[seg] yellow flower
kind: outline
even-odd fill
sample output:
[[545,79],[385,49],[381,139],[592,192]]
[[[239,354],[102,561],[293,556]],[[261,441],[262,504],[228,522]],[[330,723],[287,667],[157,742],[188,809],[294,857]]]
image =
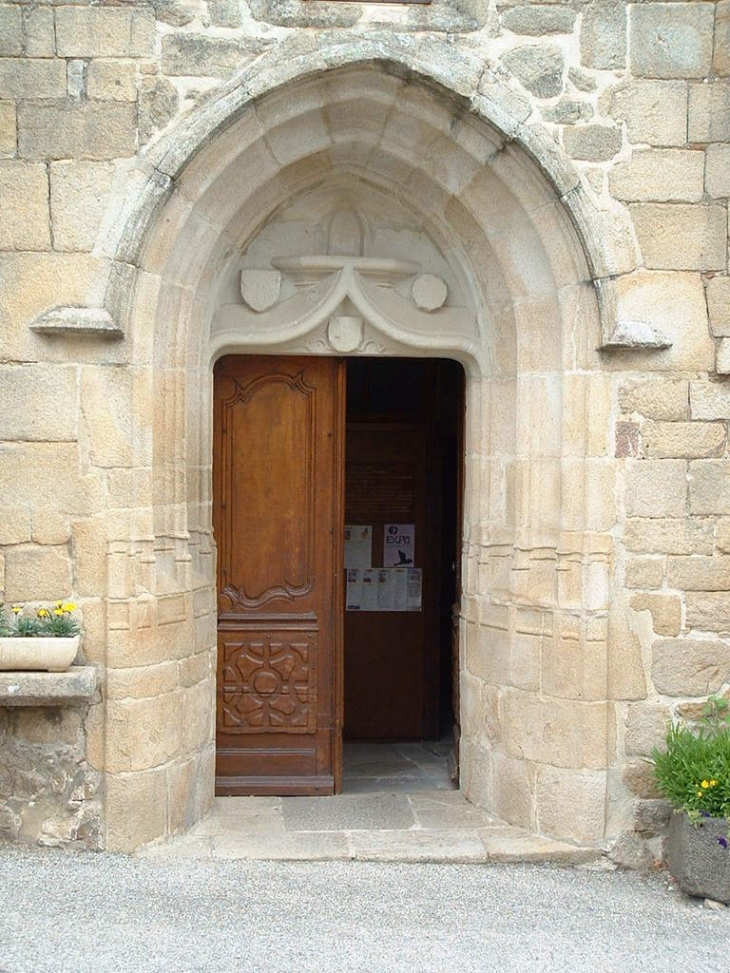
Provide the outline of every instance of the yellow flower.
[[63,612],[70,613],[74,611],[77,607],[75,603],[71,602],[65,602],[61,607]]
[[18,614],[22,612],[23,605],[19,604],[12,604],[11,608],[14,614]]
[[57,609],[61,609],[63,604],[63,600],[59,600],[55,602],[55,608]]
[[717,786],[718,781],[714,778],[710,780],[710,787],[714,787]]
[[57,607],[53,609],[53,614],[60,617],[64,614],[63,610],[59,607]]
[[709,781],[705,779],[703,779],[701,783],[701,787],[706,790],[710,785]]
[[40,618],[45,618],[49,616],[49,612],[48,609],[44,608],[40,608],[37,612],[37,616]]
[[699,798],[703,797],[703,791],[699,790],[697,791],[697,795]]

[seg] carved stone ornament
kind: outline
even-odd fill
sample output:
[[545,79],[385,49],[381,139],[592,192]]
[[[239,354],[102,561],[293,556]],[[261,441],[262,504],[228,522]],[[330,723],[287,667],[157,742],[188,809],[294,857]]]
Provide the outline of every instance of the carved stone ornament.
[[328,339],[332,349],[340,353],[349,353],[357,349],[362,342],[364,331],[364,324],[362,318],[354,316],[342,316],[331,317],[328,327]]
[[242,269],[241,274],[241,296],[248,307],[257,312],[262,312],[272,307],[279,299],[282,279],[281,274],[276,270]]
[[443,279],[433,274],[422,274],[415,278],[412,287],[412,298],[417,307],[426,311],[433,311],[443,306],[448,295],[448,288]]

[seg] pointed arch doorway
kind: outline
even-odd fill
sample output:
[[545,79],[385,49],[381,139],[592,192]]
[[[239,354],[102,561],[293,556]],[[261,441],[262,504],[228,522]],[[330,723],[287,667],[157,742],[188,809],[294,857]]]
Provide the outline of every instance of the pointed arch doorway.
[[331,794],[343,790],[343,741],[434,741],[447,736],[457,753],[458,642],[452,620],[457,600],[462,477],[463,369],[450,360],[230,355],[217,362],[214,383],[214,524],[219,550],[218,585],[219,589],[216,789],[218,794]]

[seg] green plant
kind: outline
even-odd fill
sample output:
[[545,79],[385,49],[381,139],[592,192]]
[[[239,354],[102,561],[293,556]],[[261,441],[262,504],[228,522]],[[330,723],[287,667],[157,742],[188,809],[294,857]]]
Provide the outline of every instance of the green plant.
[[72,602],[59,600],[50,608],[42,606],[36,610],[35,615],[24,614],[24,606],[20,604],[12,604],[9,615],[0,603],[0,637],[18,637],[25,638],[48,637],[72,637],[80,632],[80,625],[73,615],[77,606]]
[[[676,810],[686,812],[692,823],[698,823],[702,817],[725,818],[730,819],[730,705],[727,700],[713,696],[709,698],[700,721],[700,726],[695,730],[686,725],[674,724],[667,730],[666,751],[662,752],[655,748],[652,755],[655,779],[660,793],[667,798]],[[721,839],[721,845],[728,847],[727,839]]]

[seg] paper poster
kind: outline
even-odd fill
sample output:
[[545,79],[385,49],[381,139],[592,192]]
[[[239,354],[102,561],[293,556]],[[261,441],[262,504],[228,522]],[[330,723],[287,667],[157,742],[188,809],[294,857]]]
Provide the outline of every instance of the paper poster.
[[372,525],[345,525],[345,569],[369,569],[372,565]]
[[376,611],[378,600],[378,571],[373,569],[362,571],[362,582],[361,609],[364,611]]
[[421,611],[422,607],[422,569],[417,568],[408,569],[407,590],[407,611]]
[[384,524],[384,567],[409,567],[414,565],[415,543],[415,529],[413,524]]
[[400,612],[421,610],[422,569],[394,568],[381,568],[377,569],[346,569],[346,610],[368,612]]
[[346,611],[358,611],[362,610],[362,587],[361,572],[356,569],[348,569],[346,572]]

